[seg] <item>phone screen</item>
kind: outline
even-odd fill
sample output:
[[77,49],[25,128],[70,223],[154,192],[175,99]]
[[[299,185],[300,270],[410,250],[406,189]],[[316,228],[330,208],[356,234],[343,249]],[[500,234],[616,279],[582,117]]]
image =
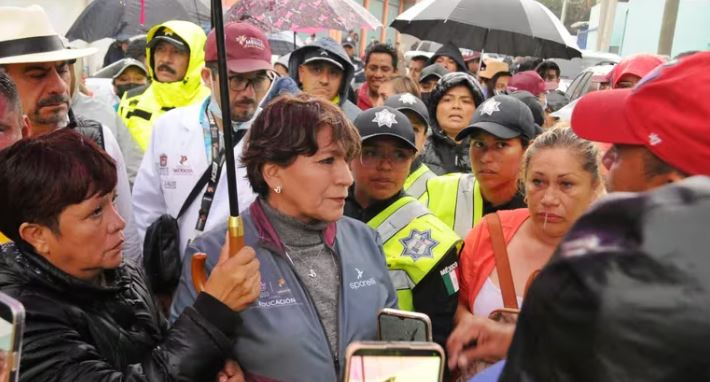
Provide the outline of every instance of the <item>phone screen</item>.
[[390,382],[406,381],[439,382],[442,361],[439,353],[432,351],[417,351],[416,354],[409,354],[405,351],[393,350],[387,350],[393,354],[361,354],[357,353],[351,357],[351,364],[348,382],[363,382],[367,381]]
[[379,317],[380,335],[382,341],[418,341],[422,342],[429,341],[427,324],[423,321],[415,318],[402,317],[385,314],[381,314]]
[[13,348],[14,342],[14,323],[6,320],[5,318],[0,317],[0,382],[6,382],[10,380],[11,365],[12,363],[11,355],[14,350]]

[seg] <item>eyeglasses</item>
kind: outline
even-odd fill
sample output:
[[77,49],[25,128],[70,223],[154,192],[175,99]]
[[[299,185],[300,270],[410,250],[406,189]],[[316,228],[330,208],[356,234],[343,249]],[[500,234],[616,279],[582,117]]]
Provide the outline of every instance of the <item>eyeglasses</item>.
[[410,158],[415,154],[412,151],[400,149],[389,152],[385,152],[372,148],[367,148],[363,148],[360,156],[360,160],[363,166],[368,167],[376,167],[385,160],[389,162],[393,166],[400,166],[407,163]]
[[240,75],[229,76],[229,86],[232,91],[243,91],[247,89],[251,84],[255,90],[260,90],[266,87],[269,82],[274,79],[274,74],[270,72],[265,73],[267,74],[261,74],[251,78],[247,78]]

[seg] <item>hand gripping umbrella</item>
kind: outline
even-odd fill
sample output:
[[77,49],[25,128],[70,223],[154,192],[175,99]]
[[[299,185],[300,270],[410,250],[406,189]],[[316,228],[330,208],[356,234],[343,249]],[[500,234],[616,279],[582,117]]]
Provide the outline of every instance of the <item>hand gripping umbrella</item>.
[[[230,215],[227,223],[229,252],[230,256],[235,255],[244,245],[244,232],[243,221],[239,215],[234,153],[233,149],[231,124],[227,121],[231,121],[229,100],[228,96],[222,96],[220,102],[223,125],[229,127],[224,131],[225,155],[225,163],[227,174],[228,196]],[[225,42],[221,0],[212,0],[212,14],[216,37],[220,94],[229,95],[229,90],[227,81],[228,77],[226,63]],[[191,268],[194,288],[198,293],[203,290],[207,278],[205,268],[206,254],[198,253],[193,256]]]

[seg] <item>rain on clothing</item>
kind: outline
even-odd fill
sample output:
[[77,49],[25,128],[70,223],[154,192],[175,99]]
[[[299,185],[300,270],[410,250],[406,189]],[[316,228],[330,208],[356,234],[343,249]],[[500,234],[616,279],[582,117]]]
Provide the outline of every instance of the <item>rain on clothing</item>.
[[430,317],[432,323],[434,340],[443,346],[448,336],[453,329],[453,317],[456,309],[459,289],[457,275],[458,258],[462,243],[461,238],[457,235],[414,198],[401,192],[390,199],[378,202],[366,208],[361,208],[353,197],[349,197],[346,203],[345,215],[365,222],[376,231],[383,242],[384,253],[391,280],[397,293],[399,309],[424,313]]
[[579,219],[562,241],[552,259],[531,285],[521,311],[501,381],[559,382],[626,381],[660,382],[665,381],[710,381],[710,364],[707,359],[710,349],[710,274],[710,258],[707,250],[710,245],[710,177],[696,176],[643,193],[612,193],[599,201]]
[[[340,291],[338,299],[338,348],[335,354],[331,351],[324,327],[311,297],[288,259],[285,247],[263,210],[260,198],[241,214],[244,222],[244,244],[254,248],[260,264],[262,292],[257,301],[239,313],[240,324],[236,326],[237,336],[231,356],[239,363],[248,380],[313,381],[341,381],[346,347],[353,341],[375,340],[376,334],[377,312],[383,308],[396,308],[397,300],[385,263],[381,244],[374,231],[362,223],[346,217],[327,225],[323,232],[323,241],[335,256],[340,272]],[[187,255],[202,251],[208,255],[206,267],[209,272],[216,263],[225,238],[226,221],[222,226],[201,235],[190,244]],[[171,309],[171,320],[195,299],[190,263],[185,261],[181,279]]]
[[352,121],[358,116],[361,110],[348,99],[348,94],[354,74],[354,67],[342,46],[331,38],[320,38],[312,42],[299,48],[291,53],[288,69],[291,77],[300,85],[298,69],[305,59],[306,52],[316,49],[321,49],[336,56],[343,63],[344,71],[340,87],[337,98],[338,105],[348,118]]
[[130,91],[125,94],[119,105],[118,112],[123,119],[132,137],[143,151],[147,150],[153,126],[156,120],[166,112],[174,108],[186,106],[201,101],[210,94],[209,89],[202,84],[201,73],[204,63],[204,47],[206,40],[206,34],[200,27],[187,21],[173,20],[154,26],[147,34],[148,44],[159,29],[165,27],[170,29],[188,44],[190,57],[187,70],[182,80],[168,83],[158,82],[155,73],[153,54],[150,47],[146,47],[146,57],[149,63],[147,70],[152,82],[143,92]]
[[29,382],[58,381],[95,381],[126,382],[215,380],[216,374],[223,366],[233,339],[232,310],[207,294],[202,294],[194,305],[186,310],[170,329],[153,299],[139,268],[128,261],[116,269],[103,271],[103,283],[90,283],[70,276],[52,265],[43,257],[29,250],[21,250],[12,243],[0,246],[0,291],[20,300],[26,311],[26,315],[20,368],[21,372],[20,380]]

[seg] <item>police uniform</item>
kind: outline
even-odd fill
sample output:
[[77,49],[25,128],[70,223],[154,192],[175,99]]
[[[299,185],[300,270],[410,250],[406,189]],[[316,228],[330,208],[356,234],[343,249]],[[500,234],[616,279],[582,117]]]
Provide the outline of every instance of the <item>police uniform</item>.
[[[453,315],[456,309],[458,290],[458,281],[456,275],[458,255],[462,245],[462,239],[457,235],[414,198],[406,194],[402,190],[388,199],[375,202],[365,208],[361,207],[355,199],[354,185],[346,202],[345,215],[366,223],[377,232],[382,241],[386,261],[391,278],[397,292],[400,309],[425,313],[431,318],[435,341],[443,344],[452,329]],[[378,107],[362,112],[355,121],[363,141],[380,136],[392,136],[402,139],[414,149],[414,134],[408,119],[401,113],[390,107]]]
[[[410,93],[400,93],[389,97],[385,102],[385,106],[389,106],[401,112],[412,112],[428,130],[429,128],[429,115],[426,106],[422,100]],[[418,199],[426,192],[426,184],[428,180],[433,178],[437,175],[428,168],[422,161],[418,155],[413,164],[409,175],[404,184],[404,190],[410,195]]]
[[[453,173],[431,179],[427,182],[426,192],[420,199],[435,215],[462,237],[466,237],[470,229],[479,222],[482,216],[500,210],[513,209],[525,207],[524,199],[521,193],[517,193],[507,202],[501,205],[494,206],[484,199],[481,193],[480,186],[473,174],[467,173]],[[539,126],[535,125],[531,111],[524,103],[513,97],[506,95],[500,95],[491,98],[483,103],[474,113],[472,124],[460,132],[456,139],[461,140],[478,131],[483,131],[502,139],[510,139],[518,137],[525,141],[530,141],[541,131]]]

